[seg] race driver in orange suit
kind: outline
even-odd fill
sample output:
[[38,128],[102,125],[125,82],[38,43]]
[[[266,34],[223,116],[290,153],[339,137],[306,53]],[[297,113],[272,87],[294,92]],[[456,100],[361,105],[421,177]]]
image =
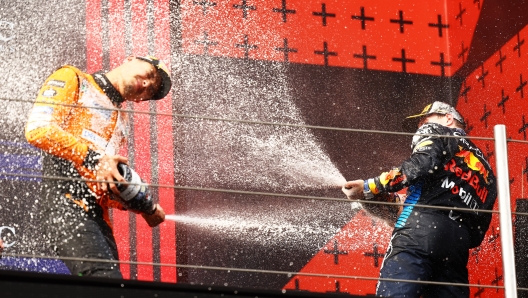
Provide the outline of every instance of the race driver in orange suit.
[[80,261],[75,258],[118,260],[117,248],[108,212],[109,208],[126,209],[141,215],[152,228],[164,221],[165,214],[161,206],[153,203],[148,196],[137,196],[142,202],[135,204],[121,200],[117,182],[127,182],[117,168],[118,163],[127,163],[127,158],[117,154],[126,140],[128,125],[128,115],[119,109],[124,101],[138,102],[163,99],[171,89],[171,82],[168,69],[163,62],[154,57],[138,57],[130,56],[120,65],[106,73],[87,74],[72,66],[61,67],[48,77],[41,88],[26,125],[25,134],[29,143],[44,151],[42,189],[41,198],[44,202],[45,229],[52,248],[62,259],[73,275],[86,275],[122,278],[119,266],[113,262]]
[[480,149],[466,137],[464,120],[457,110],[448,104],[438,101],[428,105],[420,114],[408,117],[408,121],[414,120],[418,129],[413,137],[411,156],[398,167],[371,179],[348,181],[343,187],[343,191],[350,199],[375,200],[380,194],[396,192],[408,186],[404,207],[396,221],[389,246],[381,269],[376,294],[381,297],[469,297],[469,286],[461,286],[417,283],[385,280],[390,279],[468,284],[468,275],[467,264],[469,256],[469,249],[480,245],[490,224],[492,213],[480,211],[492,209],[496,200],[496,181],[492,170]]

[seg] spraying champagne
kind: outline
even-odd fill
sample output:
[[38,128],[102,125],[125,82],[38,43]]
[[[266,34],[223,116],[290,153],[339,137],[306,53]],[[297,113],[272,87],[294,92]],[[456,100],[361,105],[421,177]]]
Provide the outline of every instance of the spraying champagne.
[[130,210],[141,214],[150,227],[154,227],[165,221],[165,214],[160,205],[153,202],[149,186],[144,182],[134,170],[124,163],[119,163],[117,167],[120,174],[123,176],[127,183],[118,183],[117,188],[120,193],[118,199],[114,194],[114,199],[118,200],[127,210]]

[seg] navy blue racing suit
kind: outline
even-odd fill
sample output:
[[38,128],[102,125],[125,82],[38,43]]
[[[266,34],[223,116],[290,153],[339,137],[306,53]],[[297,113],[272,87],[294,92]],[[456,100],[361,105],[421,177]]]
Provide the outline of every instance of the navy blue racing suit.
[[[479,211],[492,209],[496,200],[496,180],[492,169],[480,149],[467,139],[465,133],[462,129],[446,127],[435,123],[426,123],[420,127],[413,138],[411,156],[398,167],[377,177],[366,180],[373,194],[395,192],[408,187],[404,208],[396,222],[382,267],[376,293],[379,297],[469,297],[469,286],[453,286],[383,280],[388,279],[414,280],[468,284],[467,264],[469,256],[469,249],[480,245],[490,224],[492,213]],[[434,208],[420,207],[416,205],[440,206],[449,208]]]

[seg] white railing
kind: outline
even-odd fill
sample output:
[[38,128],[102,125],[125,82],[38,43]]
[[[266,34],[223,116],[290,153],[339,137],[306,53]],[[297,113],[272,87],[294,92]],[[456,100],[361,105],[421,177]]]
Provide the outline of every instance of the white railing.
[[496,160],[498,197],[499,205],[501,248],[502,246],[503,273],[505,292],[505,297],[510,298],[517,298],[517,289],[515,265],[514,248],[511,207],[510,198],[510,190],[507,147],[506,133],[506,129],[504,125],[496,125],[494,128]]

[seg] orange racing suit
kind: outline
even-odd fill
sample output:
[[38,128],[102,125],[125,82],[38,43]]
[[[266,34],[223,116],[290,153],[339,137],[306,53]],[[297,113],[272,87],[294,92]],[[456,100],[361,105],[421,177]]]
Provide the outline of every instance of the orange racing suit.
[[[50,154],[54,164],[58,162],[61,166],[47,164],[45,159],[44,166],[45,175],[72,177],[72,173],[78,172],[79,178],[95,180],[95,166],[101,154],[116,155],[119,149],[124,142],[127,131],[127,119],[125,114],[117,110],[113,102],[94,79],[94,76],[84,73],[72,66],[64,66],[48,77],[40,91],[29,117],[25,130],[26,137],[29,143]],[[102,216],[110,227],[112,226],[108,214],[108,208],[124,209],[119,202],[110,199],[109,193],[102,191],[95,182],[77,182],[74,186],[82,188],[82,198],[68,191],[66,196],[87,211],[94,202],[101,207]],[[66,183],[65,180],[58,183]]]

